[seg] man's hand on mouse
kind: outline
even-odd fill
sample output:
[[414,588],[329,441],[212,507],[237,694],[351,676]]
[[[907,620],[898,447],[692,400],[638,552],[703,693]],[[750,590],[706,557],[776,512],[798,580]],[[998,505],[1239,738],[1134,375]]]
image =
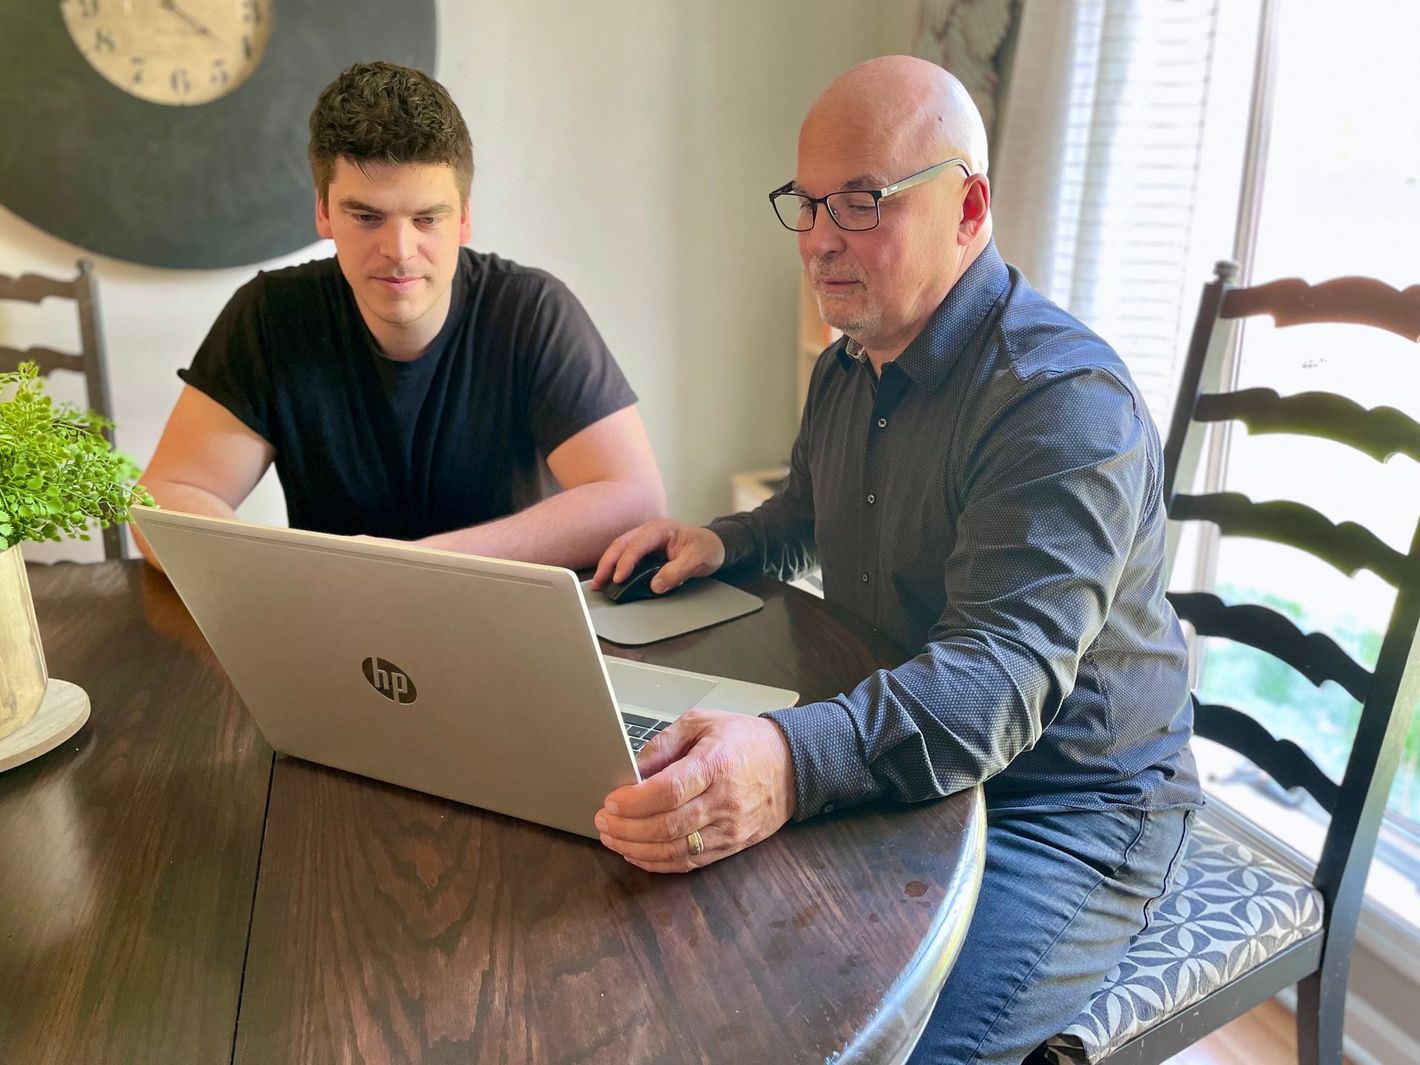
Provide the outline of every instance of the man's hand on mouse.
[[651,581],[651,591],[661,595],[690,579],[712,575],[724,564],[724,544],[713,532],[702,527],[666,519],[656,519],[631,530],[612,541],[599,561],[591,585],[594,590],[600,590],[610,582],[624,582],[644,556],[660,551],[668,561]]
[[[638,762],[643,781],[611,791],[594,820],[603,844],[642,869],[653,872],[686,872],[732,855],[774,834],[792,815],[796,805],[794,772],[788,744],[780,728],[769,719],[711,710],[692,710],[678,718],[641,751]],[[699,832],[700,849],[695,853],[690,836]]]

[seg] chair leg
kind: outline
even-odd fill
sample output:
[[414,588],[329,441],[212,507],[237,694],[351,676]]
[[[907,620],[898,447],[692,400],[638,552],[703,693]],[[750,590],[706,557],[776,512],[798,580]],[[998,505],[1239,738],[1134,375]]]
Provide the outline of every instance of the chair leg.
[[1323,982],[1323,973],[1315,972],[1298,983],[1297,1011],[1298,1065],[1342,1065],[1342,1037],[1343,1033],[1346,980]]

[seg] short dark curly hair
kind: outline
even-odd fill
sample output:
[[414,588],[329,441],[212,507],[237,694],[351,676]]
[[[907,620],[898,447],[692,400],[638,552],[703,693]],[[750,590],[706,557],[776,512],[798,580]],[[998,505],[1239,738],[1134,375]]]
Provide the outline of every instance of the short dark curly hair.
[[461,114],[444,87],[421,71],[384,61],[351,65],[323,90],[310,116],[309,160],[314,182],[322,203],[326,202],[337,159],[343,157],[358,165],[419,163],[450,165],[465,202],[470,192],[474,168],[470,135]]

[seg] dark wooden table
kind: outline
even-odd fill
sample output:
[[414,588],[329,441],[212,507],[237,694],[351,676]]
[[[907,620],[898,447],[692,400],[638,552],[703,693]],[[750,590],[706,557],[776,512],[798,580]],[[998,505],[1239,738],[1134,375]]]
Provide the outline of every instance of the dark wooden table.
[[[530,1062],[708,1062],[893,1061],[905,1054],[949,971],[975,903],[985,820],[976,791],[912,808],[881,803],[790,826],[757,847],[689,876],[644,874],[594,842],[271,753],[168,582],[136,561],[29,569],[51,673],[84,686],[93,701],[91,721],[65,746],[0,776],[0,1062],[29,1065]],[[902,653],[860,624],[800,591],[768,580],[744,585],[767,601],[759,614],[631,653],[648,661],[799,689],[807,700],[834,694]]]

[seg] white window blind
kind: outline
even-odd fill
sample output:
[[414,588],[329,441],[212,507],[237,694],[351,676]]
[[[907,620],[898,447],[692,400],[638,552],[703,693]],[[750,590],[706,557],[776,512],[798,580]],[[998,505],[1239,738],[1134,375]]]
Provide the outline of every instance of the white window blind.
[[994,161],[996,234],[1004,256],[1022,268],[1034,285],[1107,339],[1127,361],[1157,420],[1164,423],[1173,398],[1174,374],[1204,277],[1195,276],[1194,229],[1218,21],[1218,0],[1078,0],[1054,4],[1035,0],[1026,4]]

